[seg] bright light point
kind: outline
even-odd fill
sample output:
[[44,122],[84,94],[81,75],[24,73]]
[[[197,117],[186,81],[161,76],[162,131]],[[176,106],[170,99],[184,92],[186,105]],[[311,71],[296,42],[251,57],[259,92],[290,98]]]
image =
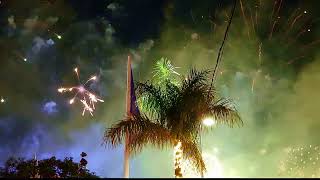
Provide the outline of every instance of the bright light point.
[[60,88],[59,87],[58,92],[62,93],[64,89],[65,88]]
[[312,31],[310,30],[312,29],[308,29],[308,32]]
[[85,90],[86,89],[82,86],[79,87],[79,92],[84,92]]
[[76,68],[73,70],[76,72],[78,72],[78,69]]
[[71,104],[73,104],[74,100],[75,99],[72,99],[68,102]]
[[2,97],[0,101],[2,103],[4,103],[5,101]]
[[215,120],[213,118],[209,117],[207,119],[206,117],[203,121],[203,124],[206,126],[211,126],[215,124]]
[[27,61],[27,58],[25,58],[22,60]]
[[306,12],[308,11],[304,11],[304,14],[308,13]]
[[59,35],[57,35],[57,38],[59,39],[63,38]]
[[96,76],[94,76],[90,79],[95,80],[96,80]]

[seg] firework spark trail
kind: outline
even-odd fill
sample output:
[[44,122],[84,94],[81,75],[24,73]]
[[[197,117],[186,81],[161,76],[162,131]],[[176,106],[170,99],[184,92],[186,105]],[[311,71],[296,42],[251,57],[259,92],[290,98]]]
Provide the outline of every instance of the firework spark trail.
[[[54,32],[51,32],[59,39],[63,38],[62,37],[62,36]],[[50,32],[49,28],[47,31]]]
[[77,86],[71,87],[65,88],[67,87],[62,87],[58,89],[59,94],[60,93],[76,91],[75,95],[69,100],[69,104],[73,104],[78,95],[83,96],[79,98],[83,106],[83,110],[82,115],[83,117],[85,113],[87,110],[93,117],[93,111],[95,110],[95,106],[94,104],[98,102],[105,102],[101,99],[100,99],[84,87],[90,82],[96,80],[96,76],[93,76],[87,80],[84,84],[81,83],[79,74],[78,69],[79,68],[75,68],[74,70],[77,76],[78,81],[79,85]]
[[285,26],[289,26],[291,21],[299,12],[300,8],[296,8],[287,19],[287,23],[286,21]]
[[255,16],[255,21],[257,29],[258,29],[258,18],[257,15],[258,17],[257,13],[257,9],[258,7],[256,5]]
[[[288,41],[290,41],[290,43],[287,43],[286,46],[287,47],[292,43],[294,43],[304,34],[308,32],[311,32],[311,29],[310,29],[314,23],[320,20],[320,18],[318,18],[311,21],[311,22],[304,26],[303,26],[299,32],[296,36],[294,36],[296,37],[290,40],[288,36]],[[307,14],[307,11],[304,11],[304,14]]]
[[252,26],[253,34],[256,34],[255,29],[255,25],[254,21],[250,8],[249,9],[249,10],[251,21]]
[[245,23],[247,28],[247,33],[250,40],[250,35],[248,22],[244,12],[242,1],[243,0],[240,0],[240,4],[241,10],[243,17]]
[[[258,75],[261,71],[259,68],[254,74],[253,79],[252,77],[251,91],[253,94],[254,90],[255,82]],[[258,52],[258,59],[259,63],[258,61],[259,65],[258,65],[260,68],[262,61],[261,59],[262,55],[262,42],[260,42]]]
[[272,36],[275,26],[277,22],[277,20],[275,20],[272,26],[269,36],[269,41],[272,37]]
[[21,53],[15,52],[13,53],[24,61],[26,62],[28,59],[20,54]]
[[305,57],[305,55],[301,55],[303,56],[299,56],[291,59],[292,60],[287,61],[287,65],[291,64],[297,60]]
[[288,29],[285,34],[288,35],[288,34],[292,29],[294,25],[297,21],[299,19],[303,16],[304,13],[302,13],[300,14],[294,18],[293,22],[291,23]]
[[255,76],[252,80],[252,84],[251,88],[252,94],[254,92],[255,78]]
[[320,43],[320,39],[318,39],[310,43],[303,46],[303,49],[308,48],[313,45]]
[[320,177],[320,171],[319,164],[320,166],[319,158],[320,156],[319,147],[317,146],[308,145],[310,146],[306,146],[294,148],[290,147],[285,149],[285,154],[284,159],[281,160],[279,164],[278,171],[279,169],[279,174],[284,176],[301,177]]
[[279,12],[281,8],[282,2],[282,0],[280,0],[280,1],[277,12],[277,17],[279,14]]
[[258,73],[259,75],[261,71],[259,68],[255,73],[254,71],[254,75],[253,75],[251,88],[252,94],[254,92],[254,88],[257,76],[258,76]]
[[[300,36],[307,32],[311,32],[311,30],[312,24],[313,24],[319,20],[320,19],[315,19],[308,23],[303,23],[302,27],[299,29],[298,28],[299,33],[295,36],[295,38],[291,40],[292,43],[297,41]],[[304,14],[306,14],[306,11],[304,11]],[[289,41],[289,36],[288,39]]]
[[261,57],[262,55],[262,42],[260,42],[259,46],[258,57],[259,61],[259,65],[261,65],[262,61]]
[[[273,21],[273,22],[270,34],[269,35],[269,41],[272,37],[272,36],[276,23],[277,25],[278,19],[280,19],[279,13],[281,8],[282,2],[282,0],[281,0],[278,7],[276,14],[277,19]],[[273,18],[273,15],[272,16]]]
[[87,104],[87,102],[85,98],[82,100],[80,100],[84,106],[83,113],[82,111],[82,116],[84,116],[85,112],[88,111],[90,111],[88,112],[92,115],[90,116],[93,116],[92,111],[93,113],[93,109]]
[[284,46],[287,47],[291,44],[296,42],[299,38],[301,35],[305,34],[305,33],[310,31],[310,29],[303,29],[294,37],[296,38],[289,40],[291,39],[288,39],[289,43],[288,43]]
[[274,1],[274,5],[272,11],[272,13],[270,19],[270,24],[273,24],[271,23],[274,15],[274,10],[277,3],[277,1]]
[[293,42],[295,42],[300,36],[306,32],[308,31],[305,29],[304,29],[300,31],[295,38]]
[[60,38],[61,40],[62,36],[56,33],[54,33],[59,40]]

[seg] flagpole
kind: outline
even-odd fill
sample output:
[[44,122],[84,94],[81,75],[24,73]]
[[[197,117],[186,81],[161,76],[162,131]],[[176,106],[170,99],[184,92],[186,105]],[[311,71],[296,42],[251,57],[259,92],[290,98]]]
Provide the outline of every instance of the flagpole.
[[[130,112],[131,102],[131,93],[130,95],[131,89],[130,82],[132,74],[131,73],[131,60],[130,56],[128,56],[127,69],[127,83],[126,100],[126,116],[129,117],[131,116]],[[124,159],[124,178],[129,178],[129,159],[130,153],[128,147],[129,136],[129,132],[127,130],[126,135],[125,142]]]

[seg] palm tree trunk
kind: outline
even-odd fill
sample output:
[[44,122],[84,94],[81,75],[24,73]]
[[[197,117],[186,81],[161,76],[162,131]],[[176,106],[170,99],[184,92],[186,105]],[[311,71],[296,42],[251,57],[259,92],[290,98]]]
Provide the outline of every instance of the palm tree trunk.
[[182,178],[182,168],[181,170],[182,162],[182,154],[181,143],[182,142],[178,141],[175,143],[174,150],[174,160],[175,174],[175,178]]

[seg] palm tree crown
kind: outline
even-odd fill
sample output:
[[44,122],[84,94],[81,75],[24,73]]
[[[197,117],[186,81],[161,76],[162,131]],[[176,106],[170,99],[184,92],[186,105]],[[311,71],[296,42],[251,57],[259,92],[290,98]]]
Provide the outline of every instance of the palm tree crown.
[[198,138],[200,134],[202,120],[208,116],[214,117],[216,124],[226,124],[231,127],[236,125],[241,126],[242,122],[237,112],[228,99],[218,98],[215,90],[210,88],[210,84],[207,78],[209,71],[199,71],[192,69],[186,78],[181,78],[178,84],[166,79],[161,85],[149,82],[139,83],[137,85],[136,92],[139,98],[143,98],[143,110],[141,114],[133,115],[118,123],[106,131],[105,136],[106,143],[116,146],[123,142],[126,132],[130,132],[129,141],[128,145],[131,152],[135,153],[140,152],[145,145],[150,144],[158,148],[173,147],[180,141],[184,159],[189,159],[200,174],[206,171],[204,162],[201,155]]

